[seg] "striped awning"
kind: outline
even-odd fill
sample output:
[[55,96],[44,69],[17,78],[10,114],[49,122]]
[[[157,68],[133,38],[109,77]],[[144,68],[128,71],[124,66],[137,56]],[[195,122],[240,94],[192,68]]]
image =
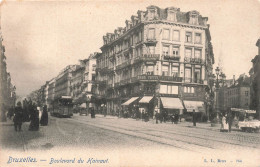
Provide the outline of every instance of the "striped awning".
[[180,99],[178,98],[162,97],[161,96],[161,100],[164,108],[169,109],[184,109],[184,108]]
[[140,97],[133,97],[131,98],[121,105],[129,105],[139,98]]
[[138,102],[141,103],[149,103],[153,97],[154,96],[145,96]]

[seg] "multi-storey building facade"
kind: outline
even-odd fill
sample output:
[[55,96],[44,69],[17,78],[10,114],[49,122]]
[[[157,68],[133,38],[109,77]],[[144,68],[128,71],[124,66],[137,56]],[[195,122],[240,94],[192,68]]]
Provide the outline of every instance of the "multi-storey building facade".
[[72,72],[76,70],[77,66],[78,65],[68,65],[65,69],[64,68],[56,78],[55,81],[55,90],[54,99],[58,98],[62,96],[70,96],[71,94],[71,82]]
[[240,85],[235,85],[237,86],[232,86],[228,88],[226,88],[225,95],[225,102],[226,102],[225,106],[228,108],[234,108],[249,109],[250,101],[250,86]]
[[93,53],[95,54],[91,54],[88,59],[81,60],[80,62],[81,66],[84,66],[85,68],[83,76],[82,90],[82,94],[84,94],[86,98],[85,101],[86,103],[87,101],[87,107],[92,106],[94,107],[95,105],[93,104],[94,100],[95,89],[96,83],[95,85],[96,75],[96,56],[101,53]]
[[73,98],[73,102],[76,106],[76,104],[81,104],[82,102],[82,86],[81,88],[83,81],[83,75],[85,68],[84,66],[76,66],[76,67],[75,71],[72,71],[71,83],[70,88],[71,86],[71,97]]
[[[5,121],[5,112],[7,112],[8,108],[15,105],[16,96],[15,91],[15,87],[11,82],[11,76],[9,72],[8,74],[7,67],[5,52],[5,46],[3,45],[3,41],[1,29],[1,24],[0,26],[0,119],[1,117],[0,121]],[[1,14],[0,15],[0,21],[1,19]],[[0,12],[1,13],[1,10]]]
[[50,108],[54,99],[55,91],[55,87],[56,79],[54,78],[50,80],[48,86],[48,93],[47,104],[48,110]]
[[138,16],[132,16],[131,19],[126,21],[126,27],[117,29],[112,33],[107,33],[103,38],[104,44],[101,48],[102,54],[97,56],[97,76],[99,95],[106,97],[107,112],[120,110],[121,105],[128,105],[137,100],[143,104],[150,104],[144,109],[148,109],[152,112],[154,108],[163,109],[172,109],[183,110],[182,102],[183,100],[186,109],[190,111],[194,109],[198,112],[199,108],[204,111],[205,92],[208,82],[208,76],[212,71],[212,65],[214,61],[213,49],[210,41],[211,39],[209,29],[207,22],[208,18],[200,15],[198,11],[181,12],[179,8],[169,7],[171,8],[162,9],[155,6],[149,6],[146,11],[138,11]]

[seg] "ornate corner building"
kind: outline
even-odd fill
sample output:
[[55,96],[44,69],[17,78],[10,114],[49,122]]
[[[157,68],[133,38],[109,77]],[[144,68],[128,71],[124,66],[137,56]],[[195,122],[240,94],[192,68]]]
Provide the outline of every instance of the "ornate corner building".
[[144,109],[152,110],[155,108],[164,109],[183,110],[182,104],[188,110],[195,107],[205,111],[206,93],[205,89],[208,84],[208,77],[212,72],[212,64],[214,64],[214,58],[209,27],[207,23],[208,18],[200,15],[198,11],[181,12],[179,8],[171,7],[164,9],[154,6],[149,6],[146,11],[138,11],[136,16],[132,16],[130,20],[126,20],[126,28],[119,27],[112,33],[108,33],[103,37],[104,45],[101,47],[102,53],[96,57],[97,61],[96,78],[98,82],[98,91],[99,95],[105,98],[107,112],[110,113],[120,110],[122,106],[129,105],[137,100],[141,103],[136,105],[140,107],[144,105]]

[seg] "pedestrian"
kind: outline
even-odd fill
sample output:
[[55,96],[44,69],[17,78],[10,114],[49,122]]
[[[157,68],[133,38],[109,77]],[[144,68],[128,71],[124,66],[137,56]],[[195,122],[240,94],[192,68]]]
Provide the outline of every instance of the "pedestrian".
[[23,111],[22,106],[20,101],[19,103],[18,101],[17,106],[15,109],[14,117],[13,119],[15,130],[16,132],[17,130],[21,131],[23,116]]
[[174,118],[175,118],[174,123],[177,124],[178,124],[179,116],[178,112],[177,114],[176,112]]
[[155,112],[156,124],[158,124],[159,116],[159,115],[158,111]]
[[95,113],[94,108],[92,108],[90,109],[91,113],[91,118],[95,118]]
[[228,126],[227,119],[227,115],[225,114],[223,114],[222,118],[221,127],[220,131],[223,132],[228,132]]
[[12,121],[12,117],[14,116],[14,107],[13,106],[9,108],[7,115],[10,121],[11,119]]
[[41,117],[41,118],[40,122],[41,126],[47,126],[48,124],[48,118],[47,105],[44,105],[43,110]]
[[231,111],[229,111],[227,117],[227,121],[226,119],[227,122],[225,123],[228,123],[228,131],[231,132],[231,129],[233,121],[233,116]]
[[196,126],[196,118],[197,120],[195,110],[193,108],[193,126]]
[[39,110],[38,112],[37,108],[35,104],[32,104],[32,110],[30,115],[30,119],[31,121],[29,126],[29,130],[32,131],[38,131],[39,129]]
[[170,116],[171,119],[172,125],[174,121],[175,123],[175,116],[173,115]]

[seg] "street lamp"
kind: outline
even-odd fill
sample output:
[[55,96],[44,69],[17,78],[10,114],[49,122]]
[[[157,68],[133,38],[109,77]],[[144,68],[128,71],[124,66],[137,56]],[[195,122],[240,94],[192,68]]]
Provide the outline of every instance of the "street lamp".
[[215,70],[217,76],[216,85],[216,89],[220,88],[219,87],[219,83],[218,78],[220,70],[218,66]]
[[211,112],[213,107],[214,101],[214,93],[213,88],[215,81],[216,76],[214,74],[210,74],[208,77],[209,81],[209,89],[207,91],[206,101],[208,102],[206,102],[207,106],[207,110],[208,122],[210,119],[210,110]]

